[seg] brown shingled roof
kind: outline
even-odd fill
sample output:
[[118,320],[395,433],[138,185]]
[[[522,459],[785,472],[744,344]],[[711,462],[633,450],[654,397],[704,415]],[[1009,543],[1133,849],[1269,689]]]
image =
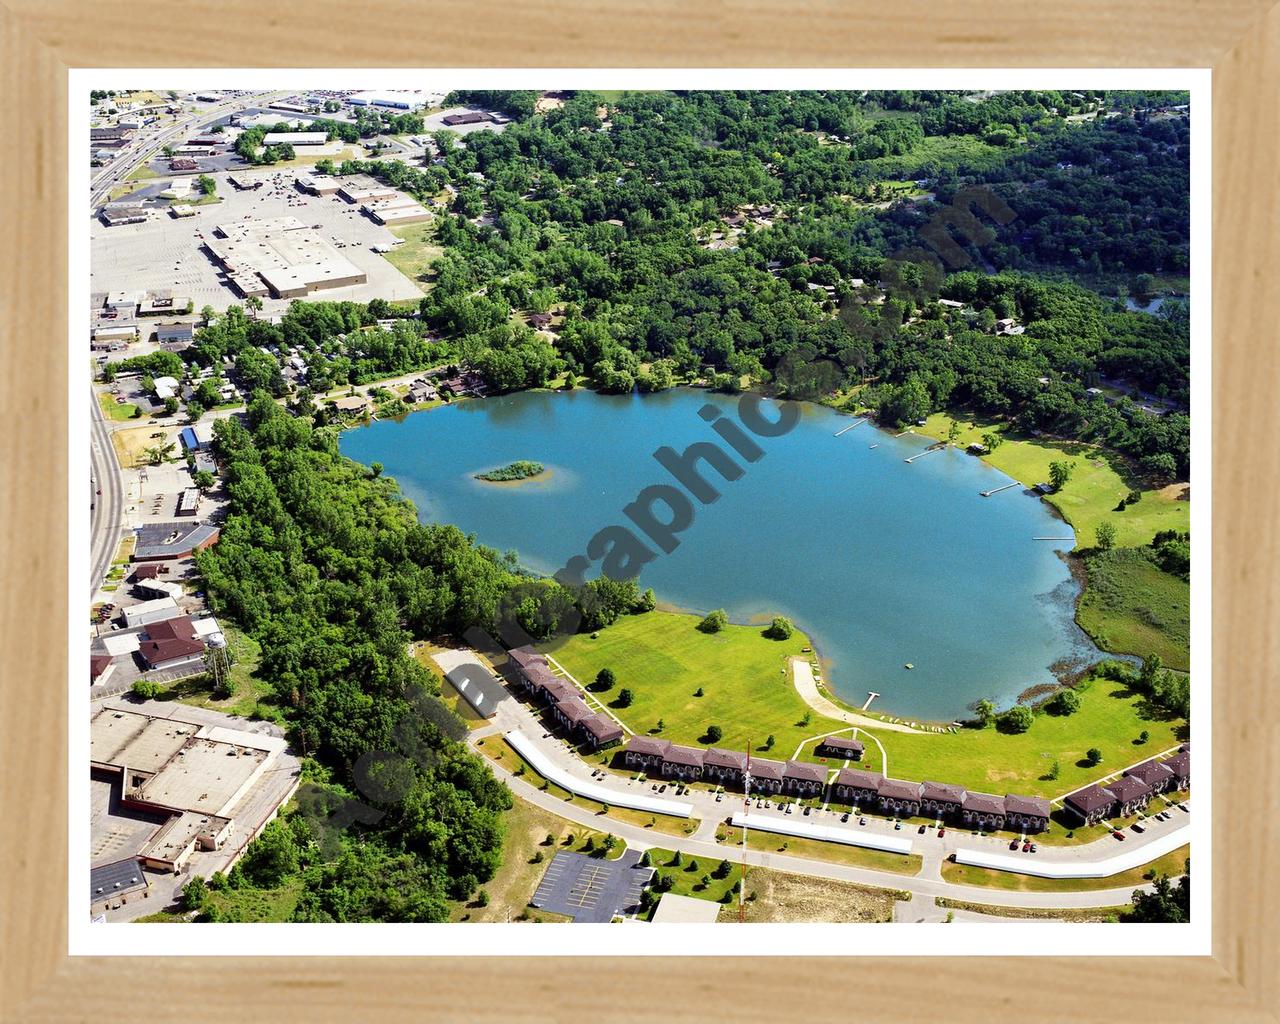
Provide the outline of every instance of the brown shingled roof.
[[703,750],[672,744],[663,756],[664,763],[671,763],[680,765],[701,767],[703,763]]
[[919,800],[921,796],[922,787],[920,783],[916,783],[886,778],[881,778],[878,788],[878,795],[893,799]]
[[874,773],[858,769],[844,768],[839,771],[835,780],[835,784],[855,788],[868,789],[877,792],[882,776]]
[[981,813],[1004,815],[1005,811],[1005,803],[1003,798],[990,794],[968,792],[962,804],[963,810]]
[[786,764],[784,771],[784,778],[788,778],[825,783],[826,777],[826,771],[822,766],[808,762],[789,760]]
[[1071,794],[1064,798],[1064,803],[1087,815],[1104,806],[1109,806],[1115,802],[1115,795],[1108,789],[1095,784]]
[[782,781],[786,765],[781,762],[763,758],[751,758],[749,764],[749,772],[755,778]]
[[921,787],[921,799],[948,801],[961,804],[967,792],[962,786],[925,781]]
[[747,754],[713,747],[704,752],[703,760],[704,766],[714,766],[732,768],[742,772],[746,767]]
[[648,756],[657,755],[665,755],[672,745],[668,740],[639,736],[633,736],[627,741],[626,752]]
[[1048,801],[1038,797],[1032,797],[1013,794],[1005,796],[1004,807],[1006,814],[1019,814],[1042,817],[1048,819],[1050,815],[1050,807]]
[[579,724],[599,743],[609,742],[622,737],[623,731],[619,725],[604,714],[595,713],[582,720]]

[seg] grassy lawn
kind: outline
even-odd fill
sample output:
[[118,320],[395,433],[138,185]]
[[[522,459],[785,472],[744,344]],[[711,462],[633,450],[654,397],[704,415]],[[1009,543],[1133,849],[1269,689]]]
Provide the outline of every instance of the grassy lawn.
[[140,411],[136,405],[126,402],[118,402],[110,392],[100,392],[98,396],[99,404],[105,416],[109,419],[115,421],[125,421],[139,417]]
[[382,256],[424,292],[428,291],[434,276],[428,268],[431,262],[443,253],[443,247],[434,244],[435,228],[434,220],[390,229],[396,237],[403,239],[403,243]]
[[1163,570],[1150,559],[1143,549],[1118,549],[1091,555],[1086,560],[1088,583],[1079,603],[1076,619],[1104,650],[1143,656],[1156,653],[1169,668],[1189,672],[1190,618],[1190,588],[1188,582]]
[[[1081,707],[1073,716],[1061,717],[1040,713],[1028,731],[1014,736],[994,728],[964,729],[948,734],[914,734],[872,730],[887,750],[890,776],[901,779],[942,781],[1001,795],[1009,792],[1055,798],[1180,743],[1185,737],[1185,723],[1151,707],[1142,696],[1111,680],[1096,679],[1080,685]],[[1100,766],[1089,767],[1084,760],[1087,749],[1097,747],[1104,756]],[[1143,730],[1150,732],[1149,742],[1141,747],[1133,742]],[[1056,759],[1060,775],[1054,780],[1044,778]]]
[[835,843],[759,831],[749,832],[747,844],[749,848],[766,852],[779,852],[795,856],[911,876],[919,874],[922,866],[922,857],[916,854],[904,855]]
[[136,168],[126,177],[125,181],[145,181],[158,178],[162,175],[148,167],[147,163],[143,163]]
[[[482,886],[489,896],[488,906],[480,907],[477,901],[455,903],[452,919],[456,921],[483,922],[529,921],[554,922],[570,920],[565,916],[528,908],[528,902],[557,851],[586,852],[588,839],[597,850],[601,845],[606,833],[585,829],[516,797],[512,810],[504,816],[506,832],[501,866],[493,878]],[[619,856],[626,846],[620,842],[614,853]]]
[[1147,882],[1146,873],[1153,868],[1157,874],[1177,877],[1184,873],[1186,860],[1189,854],[1189,846],[1184,846],[1147,864],[1104,878],[1070,879],[1052,879],[944,862],[942,866],[942,876],[945,881],[957,884],[991,887],[1010,891],[1041,892],[1092,891],[1142,885]]
[[[1078,548],[1094,547],[1097,527],[1104,520],[1115,526],[1117,547],[1148,545],[1155,533],[1166,529],[1189,530],[1190,502],[1178,499],[1181,488],[1176,486],[1143,491],[1140,501],[1120,512],[1113,511],[1122,497],[1141,485],[1128,474],[1128,467],[1122,457],[1082,443],[1016,437],[1011,435],[984,460],[1030,488],[1049,479],[1049,463],[1063,460],[1073,465],[1073,474],[1061,492],[1044,498],[1075,528]],[[957,443],[962,448],[989,432],[1005,436],[1006,425],[960,418],[961,432]],[[928,418],[925,426],[912,428],[917,434],[937,439],[945,439],[954,417],[937,412]]]
[[[634,693],[634,703],[626,709],[613,708],[638,734],[653,730],[660,718],[665,722],[662,738],[699,747],[709,725],[718,724],[724,733],[716,745],[735,750],[760,749],[771,733],[777,742],[770,756],[787,758],[806,737],[848,727],[813,714],[794,689],[787,667],[787,657],[799,654],[809,641],[798,630],[789,640],[779,641],[762,637],[763,626],[730,625],[717,634],[705,634],[696,629],[699,617],[655,610],[646,614],[625,616],[592,639],[590,634],[575,635],[549,653],[584,685],[593,680],[600,669],[608,666],[618,678],[614,690],[599,696],[609,703],[624,686]],[[705,695],[693,696],[700,687]],[[809,715],[809,725],[799,724]]]

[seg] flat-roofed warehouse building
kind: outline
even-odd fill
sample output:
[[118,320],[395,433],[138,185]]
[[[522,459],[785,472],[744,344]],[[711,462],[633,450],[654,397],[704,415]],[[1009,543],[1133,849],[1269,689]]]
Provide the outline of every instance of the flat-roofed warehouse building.
[[301,146],[313,146],[324,145],[328,140],[327,132],[276,132],[264,134],[263,144],[267,146],[286,144],[296,147]]
[[385,226],[392,226],[422,222],[431,219],[432,215],[428,210],[415,202],[411,204],[373,207],[369,212],[374,221]]
[[256,221],[216,225],[213,238],[206,240],[205,247],[215,261],[221,265],[236,288],[244,295],[263,294],[263,288],[276,298],[302,297],[317,289],[344,287],[367,283],[367,274],[340,254],[335,247],[316,230],[291,215]]
[[162,823],[134,854],[145,866],[177,873],[197,850],[220,850],[235,831],[236,818],[245,812],[252,816],[242,831],[251,834],[263,826],[292,792],[293,786],[277,787],[264,806],[250,795],[263,789],[288,743],[277,735],[163,716],[181,714],[179,710],[150,714],[119,706],[105,706],[93,716],[90,733],[91,775],[118,779],[121,806],[125,811],[158,814]]

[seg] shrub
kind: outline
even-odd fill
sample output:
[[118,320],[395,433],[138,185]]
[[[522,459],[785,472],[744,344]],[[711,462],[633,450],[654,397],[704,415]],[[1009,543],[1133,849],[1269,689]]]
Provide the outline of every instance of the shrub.
[[785,640],[790,638],[793,633],[793,626],[789,619],[779,616],[773,618],[770,626],[764,631],[764,635],[769,638],[779,640]]
[[1001,730],[1008,733],[1016,734],[1025,733],[1030,728],[1034,721],[1034,714],[1031,709],[1023,705],[1016,705],[1000,716],[997,722]]
[[721,631],[728,623],[727,615],[723,609],[718,609],[709,613],[699,624],[697,628],[704,633],[712,634]]

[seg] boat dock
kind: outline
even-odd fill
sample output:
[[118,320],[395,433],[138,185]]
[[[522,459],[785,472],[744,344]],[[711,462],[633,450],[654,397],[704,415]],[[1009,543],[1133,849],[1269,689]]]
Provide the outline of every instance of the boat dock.
[[839,437],[865,422],[865,418],[862,418],[838,431],[834,435],[835,437]]
[[1041,541],[1069,541],[1074,542],[1076,537],[1063,537],[1041,536],[1033,537],[1034,540]]
[[867,710],[874,699],[881,695],[877,692],[873,691],[868,691],[868,697],[862,706],[862,710]]
[[1019,486],[1019,483],[1017,481],[992,489],[980,492],[981,496],[988,497],[1009,489]]
[[933,452],[943,450],[948,446],[944,443],[941,443],[925,450],[911,457],[904,459],[905,462],[909,464],[917,459]]

